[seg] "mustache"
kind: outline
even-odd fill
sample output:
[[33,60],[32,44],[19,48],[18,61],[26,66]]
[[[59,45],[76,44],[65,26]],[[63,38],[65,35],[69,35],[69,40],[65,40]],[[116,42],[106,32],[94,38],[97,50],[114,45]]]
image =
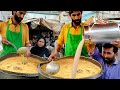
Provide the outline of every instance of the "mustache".
[[108,61],[109,59],[108,58],[104,58],[104,60]]
[[75,19],[77,20],[72,20],[75,22],[82,21],[79,19]]
[[24,19],[20,17],[18,17],[15,13],[15,17],[14,15],[16,21],[19,23]]
[[114,62],[116,60],[114,58],[110,59],[111,58],[103,58],[103,61],[108,64],[110,64]]
[[73,20],[71,21],[77,25],[80,25],[81,21],[81,19],[75,19],[77,20]]
[[104,61],[109,61],[111,59],[107,58],[104,58],[103,56]]
[[19,16],[19,20],[22,21],[23,19],[24,18],[20,18]]

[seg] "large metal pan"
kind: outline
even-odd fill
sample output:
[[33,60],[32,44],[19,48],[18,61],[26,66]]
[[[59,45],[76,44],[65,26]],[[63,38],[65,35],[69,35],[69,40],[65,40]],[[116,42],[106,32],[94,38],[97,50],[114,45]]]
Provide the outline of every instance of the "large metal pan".
[[[82,56],[81,55],[80,59],[86,60],[93,63],[94,64],[98,66],[101,70],[101,72],[95,75],[89,77],[83,78],[79,78],[82,79],[98,79],[101,75],[103,73],[103,69],[100,63],[97,61],[91,58]],[[42,65],[48,64],[50,62],[47,62],[39,64],[37,68],[39,73],[39,78],[42,79],[68,79],[66,78],[56,77],[48,74],[46,73],[41,69]],[[65,57],[57,60],[70,59],[72,59],[70,58],[74,59],[74,57],[70,56],[69,57]]]
[[[39,74],[38,73],[32,74],[28,74],[20,73],[12,72],[4,70],[0,70],[0,79],[39,79]],[[5,55],[2,57],[0,57],[0,61],[2,61],[8,58],[18,56],[18,54],[16,53],[12,53]],[[32,57],[41,61],[43,62],[41,63],[46,62],[46,60],[40,57],[35,55],[31,55],[30,57]],[[37,68],[37,67],[36,66],[36,68]]]

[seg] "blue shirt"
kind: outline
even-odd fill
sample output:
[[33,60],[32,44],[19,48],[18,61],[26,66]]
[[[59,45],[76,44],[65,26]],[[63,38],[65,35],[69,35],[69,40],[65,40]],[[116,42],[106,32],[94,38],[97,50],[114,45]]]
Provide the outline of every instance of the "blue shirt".
[[109,66],[108,67],[106,63],[104,63],[102,56],[99,51],[98,48],[95,48],[94,53],[93,52],[92,57],[96,60],[102,65],[103,69],[103,73],[100,78],[103,79],[120,79],[120,62],[117,60],[112,64]]
[[101,64],[103,64],[103,59],[101,53],[100,53],[98,48],[96,47],[93,53],[94,54],[87,53],[91,56]]

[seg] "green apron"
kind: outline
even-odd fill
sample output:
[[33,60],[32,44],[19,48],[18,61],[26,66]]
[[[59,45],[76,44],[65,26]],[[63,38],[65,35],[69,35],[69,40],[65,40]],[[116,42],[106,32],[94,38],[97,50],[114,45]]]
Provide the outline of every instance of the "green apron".
[[[14,44],[17,48],[19,48],[23,46],[22,41],[22,26],[20,23],[20,32],[14,32],[10,30],[9,31],[10,25],[8,22],[6,33],[6,37],[8,40],[9,41]],[[6,54],[13,53],[11,52],[16,52],[16,50],[13,46],[9,45],[3,44],[3,52],[0,53],[0,57],[4,56]]]
[[[78,46],[78,45],[82,39],[82,27],[81,30],[80,28],[81,34],[77,35],[74,35],[70,34],[70,28],[68,28],[67,41],[66,39],[65,50],[65,55],[63,56],[74,56],[76,52],[76,50]],[[88,53],[85,45],[83,45],[82,52],[81,51],[81,56],[85,56],[88,57]]]

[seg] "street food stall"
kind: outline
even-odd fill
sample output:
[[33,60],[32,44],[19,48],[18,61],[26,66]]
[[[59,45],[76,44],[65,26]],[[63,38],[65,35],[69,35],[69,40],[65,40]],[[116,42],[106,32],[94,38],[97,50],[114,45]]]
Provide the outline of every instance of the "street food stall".
[[[54,61],[58,63],[60,65],[60,69],[58,73],[54,75],[51,75],[46,72],[46,65],[52,61],[47,61],[43,58],[33,55],[27,58],[20,57],[17,53],[10,53],[12,54],[8,54],[2,57],[0,57],[0,79],[32,79],[30,78],[36,79],[34,78],[41,79],[71,79],[71,71],[74,60],[74,57],[65,57],[55,60]],[[91,17],[86,24],[87,25],[90,21],[92,24],[92,26],[88,28],[88,30],[84,33],[86,41],[89,38],[87,37],[91,37],[92,41],[96,43],[97,44],[101,44],[106,42],[110,42],[115,40],[118,38],[120,38],[120,33],[118,24],[116,23],[97,24],[93,23],[93,17]],[[76,72],[76,79],[96,79],[100,77],[103,72],[103,69],[100,63],[97,61],[89,57],[85,57],[81,56],[80,55],[78,65],[78,69]],[[39,30],[40,30],[41,27],[44,30],[48,29],[52,31],[57,34],[59,34],[61,27],[66,23],[62,23],[57,20],[48,19],[38,18],[33,18],[31,19],[26,20],[28,21],[24,21],[22,22],[27,23],[30,29]],[[26,64],[22,64],[20,60],[22,60],[23,59],[27,59],[27,63]],[[43,37],[45,35],[44,33]]]
[[[120,38],[120,34],[119,25],[116,23],[107,23],[105,24],[93,24],[93,26],[89,29],[91,30],[86,31],[85,34],[85,38],[88,39],[87,37],[91,37],[92,41],[96,43],[97,44],[101,44],[109,42],[109,43],[117,39],[118,38]],[[76,77],[76,79],[95,79],[100,77],[103,71],[103,69],[99,63],[95,60],[91,58],[83,57],[81,55],[80,60],[78,66]],[[39,74],[40,79],[41,77],[45,79],[69,79],[71,78],[72,66],[74,58],[75,57],[65,57],[63,58],[62,58],[58,60],[55,61],[58,63],[59,63],[61,68],[60,69],[58,73],[54,75],[49,74],[46,70],[47,64],[49,63],[43,63],[39,64],[38,68]],[[97,65],[95,66],[90,66],[90,61],[93,65]],[[98,69],[94,70],[92,69],[95,69],[95,67]],[[87,61],[89,62],[86,62]],[[90,74],[91,73],[93,74]]]

